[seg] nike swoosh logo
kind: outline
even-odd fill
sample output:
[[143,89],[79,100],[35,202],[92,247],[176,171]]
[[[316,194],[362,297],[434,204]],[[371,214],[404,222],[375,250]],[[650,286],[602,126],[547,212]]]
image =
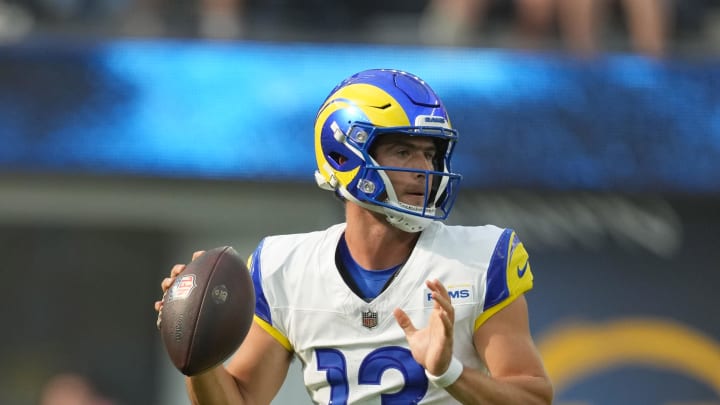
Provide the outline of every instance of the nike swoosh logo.
[[521,278],[524,276],[527,270],[529,262],[527,260],[522,268],[518,266],[517,271],[518,277]]

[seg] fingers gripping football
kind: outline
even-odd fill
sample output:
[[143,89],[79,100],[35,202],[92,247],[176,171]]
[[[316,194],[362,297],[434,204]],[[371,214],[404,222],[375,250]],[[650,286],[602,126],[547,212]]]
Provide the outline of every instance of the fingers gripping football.
[[[166,298],[167,292],[170,287],[175,281],[178,275],[185,269],[186,265],[184,264],[175,264],[172,268],[170,273],[168,277],[163,279],[161,283],[162,296],[161,300],[156,301],[154,305],[155,309],[158,313],[156,324],[157,328],[160,329],[161,322],[162,316],[162,308],[164,299]],[[206,251],[195,251],[192,256],[192,260],[194,260]]]

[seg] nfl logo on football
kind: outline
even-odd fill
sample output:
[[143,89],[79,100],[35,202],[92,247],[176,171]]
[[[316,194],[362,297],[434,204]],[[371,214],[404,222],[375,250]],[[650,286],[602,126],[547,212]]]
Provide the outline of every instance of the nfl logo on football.
[[378,322],[378,313],[375,311],[367,310],[369,311],[363,311],[362,314],[362,322],[363,326],[369,329],[371,329],[377,326]]

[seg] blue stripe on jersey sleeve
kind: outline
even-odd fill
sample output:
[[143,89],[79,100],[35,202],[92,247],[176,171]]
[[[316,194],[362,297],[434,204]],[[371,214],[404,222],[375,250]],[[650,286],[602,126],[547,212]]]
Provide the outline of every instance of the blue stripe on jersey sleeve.
[[255,304],[255,314],[272,326],[272,323],[269,305],[263,291],[262,284],[262,273],[259,259],[263,245],[264,240],[262,240],[252,255],[251,266],[251,275],[255,292],[256,301]]
[[510,241],[514,232],[512,229],[505,229],[499,238],[488,267],[486,287],[486,296],[483,309],[487,310],[505,299],[509,296],[509,292],[507,280],[507,268],[509,247]]

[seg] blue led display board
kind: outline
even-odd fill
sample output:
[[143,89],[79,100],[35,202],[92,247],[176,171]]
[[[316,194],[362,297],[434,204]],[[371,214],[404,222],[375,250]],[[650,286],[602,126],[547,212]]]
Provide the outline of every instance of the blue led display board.
[[715,61],[655,61],[629,55],[614,55],[582,61],[556,54],[485,50],[355,45],[283,44],[244,42],[119,41],[96,43],[38,42],[0,47],[0,171],[107,174],[211,179],[290,181],[314,181],[313,120],[320,103],[340,80],[359,70],[381,67],[404,69],[424,77],[444,100],[461,135],[455,168],[464,175],[463,187],[716,194],[720,192],[720,64]]

